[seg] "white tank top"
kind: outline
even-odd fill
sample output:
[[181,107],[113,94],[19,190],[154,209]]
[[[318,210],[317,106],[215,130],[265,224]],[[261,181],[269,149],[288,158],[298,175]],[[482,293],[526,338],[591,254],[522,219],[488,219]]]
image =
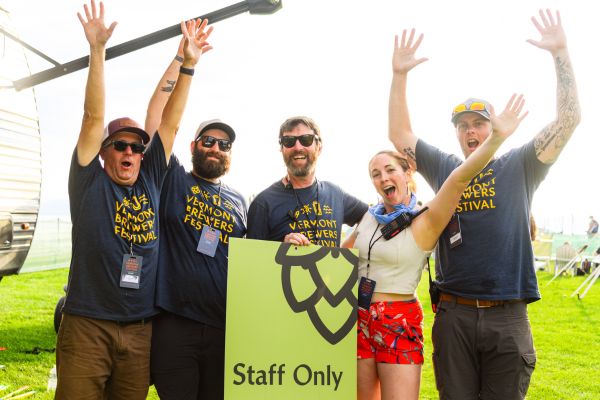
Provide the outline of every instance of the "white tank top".
[[[367,212],[356,229],[357,235],[354,246],[359,250],[359,277],[367,277],[367,265],[369,263],[368,278],[376,281],[375,292],[382,293],[405,294],[413,294],[418,286],[426,260],[432,251],[424,251],[419,248],[414,239],[410,226],[388,241],[382,237],[380,230],[383,226],[377,222],[371,214]],[[370,261],[368,261],[368,252],[371,244]]]

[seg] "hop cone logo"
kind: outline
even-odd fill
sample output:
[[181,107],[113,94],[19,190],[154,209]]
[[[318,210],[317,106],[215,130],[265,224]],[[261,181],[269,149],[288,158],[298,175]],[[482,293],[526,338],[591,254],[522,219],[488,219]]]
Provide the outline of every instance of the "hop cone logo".
[[[344,338],[354,327],[356,320],[357,298],[353,290],[357,281],[358,267],[358,258],[348,249],[322,247],[311,253],[302,254],[298,248],[289,243],[281,243],[274,261],[282,266],[281,274],[282,288],[288,304],[295,313],[306,312],[315,328],[323,338],[332,344],[336,344]],[[335,294],[330,287],[327,281],[332,285],[331,279],[324,279],[318,268],[318,262],[328,257],[337,259],[341,256],[353,266],[347,270],[347,280],[342,280]],[[312,282],[308,290],[294,290],[293,276],[298,276],[300,271],[309,276]],[[323,300],[328,304],[336,315],[335,320],[342,320],[340,328],[329,328],[336,323],[328,320],[319,313],[319,309],[323,309]],[[340,318],[339,313],[348,313]],[[347,307],[341,306],[344,301]],[[294,270],[301,267],[302,271]],[[339,275],[340,270],[335,273]],[[317,306],[321,302],[321,307]]]

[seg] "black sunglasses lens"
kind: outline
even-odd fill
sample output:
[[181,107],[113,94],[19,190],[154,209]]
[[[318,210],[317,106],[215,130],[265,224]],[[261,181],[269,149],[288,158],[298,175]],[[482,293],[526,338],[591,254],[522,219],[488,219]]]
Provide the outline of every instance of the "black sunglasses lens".
[[306,135],[302,135],[298,137],[298,138],[300,142],[304,147],[308,147],[312,145],[315,137],[315,135],[312,135],[308,134]]
[[219,149],[224,152],[225,152],[229,151],[231,147],[231,143],[229,140],[221,139],[219,141],[218,139]]
[[132,143],[130,144],[129,144],[133,153],[140,154],[144,152],[145,148],[146,147],[142,144],[136,143]]
[[115,149],[116,150],[120,152],[125,151],[125,148],[126,150],[128,144],[126,142],[120,141],[114,141],[112,143]]
[[284,147],[289,148],[293,147],[295,145],[296,141],[296,137],[294,136],[282,136],[281,139],[281,143]]
[[203,147],[205,147],[209,148],[213,146],[215,142],[216,139],[213,137],[209,136],[205,136],[203,137],[202,138],[202,143]]

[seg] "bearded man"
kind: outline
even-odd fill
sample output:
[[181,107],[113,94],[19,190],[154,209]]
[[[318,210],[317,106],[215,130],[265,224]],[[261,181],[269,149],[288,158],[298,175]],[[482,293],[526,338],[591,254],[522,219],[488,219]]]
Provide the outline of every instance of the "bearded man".
[[154,383],[161,398],[173,399],[222,398],[223,386],[225,335],[225,315],[227,276],[228,248],[230,237],[243,237],[246,230],[246,202],[241,194],[222,182],[220,178],[229,171],[232,144],[235,139],[235,131],[228,125],[216,119],[201,124],[190,146],[193,168],[188,173],[175,157],[171,157],[171,165],[163,185],[160,213],[161,231],[165,242],[160,246],[156,304],[164,311],[156,320],[152,343],[151,371]]
[[338,186],[330,182],[316,180],[316,166],[323,147],[320,130],[316,123],[308,117],[299,116],[287,119],[280,127],[279,138],[280,150],[287,168],[287,174],[259,194],[252,202],[249,209],[247,238],[285,242],[301,245],[314,244],[331,247],[340,247],[342,225],[346,224],[352,226],[359,222],[368,207],[365,203],[346,193]]
[[[156,296],[156,305],[163,311],[154,321],[151,355],[151,374],[153,382],[161,399],[219,399],[224,397],[225,319],[227,278],[228,248],[231,237],[243,237],[246,231],[247,205],[242,195],[220,180],[230,169],[232,145],[237,135],[231,126],[219,120],[209,120],[200,124],[190,145],[192,160],[192,170],[187,172],[175,156],[171,157],[169,168],[163,184],[159,215],[161,224],[160,231],[164,241],[160,244]],[[160,123],[160,117],[178,77],[176,71],[180,69],[183,41],[177,55],[172,61],[161,79],[149,104],[145,129],[152,133]],[[213,29],[209,27],[206,31],[208,36]]]

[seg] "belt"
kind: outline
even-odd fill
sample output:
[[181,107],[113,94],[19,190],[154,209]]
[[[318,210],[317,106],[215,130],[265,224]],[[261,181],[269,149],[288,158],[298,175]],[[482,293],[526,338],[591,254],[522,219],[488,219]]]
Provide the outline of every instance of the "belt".
[[451,302],[456,302],[457,304],[466,305],[472,306],[478,308],[487,308],[499,306],[506,304],[520,302],[523,300],[484,300],[465,298],[457,296],[447,293],[440,293],[440,301]]

